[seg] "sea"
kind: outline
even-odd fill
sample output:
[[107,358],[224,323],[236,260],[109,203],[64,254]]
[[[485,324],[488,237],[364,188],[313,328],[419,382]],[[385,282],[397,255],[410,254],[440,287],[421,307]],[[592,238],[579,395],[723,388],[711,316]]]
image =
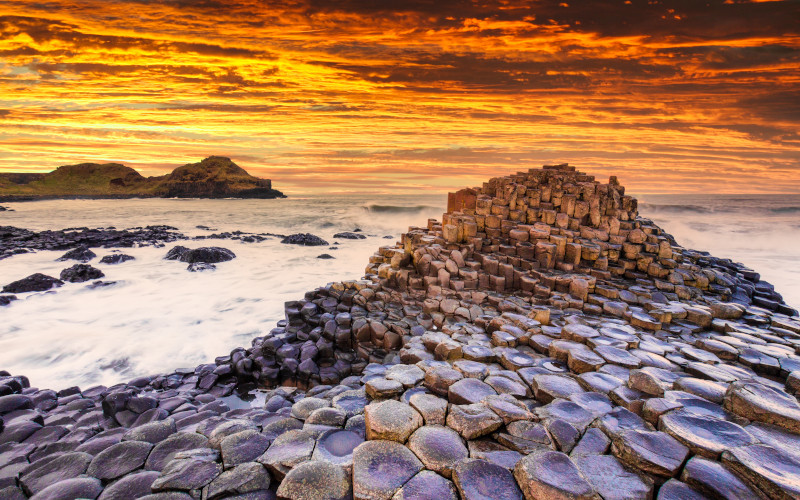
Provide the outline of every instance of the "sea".
[[[127,200],[56,200],[2,204],[15,210],[0,213],[0,224],[35,230],[58,229],[77,226],[126,228],[161,224],[173,226],[188,237],[235,231],[282,234],[311,233],[328,240],[330,246],[304,247],[282,244],[276,236],[253,244],[224,238],[125,249],[94,249],[98,257],[89,263],[103,271],[113,286],[91,289],[84,284],[67,283],[54,291],[17,295],[20,299],[0,309],[0,369],[27,376],[35,387],[59,389],[75,386],[86,388],[100,384],[108,386],[140,377],[210,362],[237,347],[249,347],[252,338],[268,333],[283,316],[284,302],[303,298],[305,292],[334,281],[362,278],[369,256],[382,245],[394,244],[409,226],[425,226],[429,218],[440,219],[446,205],[446,195],[423,194],[401,195],[353,194],[349,195],[319,195],[270,200],[131,199]],[[800,307],[800,195],[641,195],[639,212],[675,236],[680,245],[738,261],[758,271],[794,307]],[[0,260],[0,286],[38,272],[54,276],[71,263],[55,261],[65,252],[42,251]],[[194,247],[213,245],[229,248],[238,257],[207,272],[187,272],[185,263],[164,260],[167,250],[176,244]],[[100,257],[120,251],[136,258],[117,265],[99,264]],[[368,238],[361,240],[334,239],[334,233],[358,229]],[[335,259],[318,259],[325,252]]]

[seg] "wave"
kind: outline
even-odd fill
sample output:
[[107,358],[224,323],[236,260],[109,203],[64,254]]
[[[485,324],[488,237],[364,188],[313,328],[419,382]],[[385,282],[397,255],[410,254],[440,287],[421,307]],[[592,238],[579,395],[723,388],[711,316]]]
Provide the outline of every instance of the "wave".
[[637,205],[646,212],[660,212],[683,213],[712,213],[713,211],[707,207],[697,205],[675,204],[654,204],[641,202]]
[[779,213],[777,214],[788,213],[795,213],[800,212],[800,206],[783,206],[785,207],[780,207],[770,208],[769,211],[773,213]]
[[370,206],[363,207],[366,211],[374,213],[418,213],[424,211],[442,210],[442,208],[428,205],[406,206],[384,205],[368,205]]

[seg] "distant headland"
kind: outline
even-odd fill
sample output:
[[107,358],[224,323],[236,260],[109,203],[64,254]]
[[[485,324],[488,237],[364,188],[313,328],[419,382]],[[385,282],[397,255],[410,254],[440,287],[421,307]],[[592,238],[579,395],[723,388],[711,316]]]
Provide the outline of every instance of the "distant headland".
[[286,197],[283,193],[272,188],[271,180],[254,177],[227,157],[211,156],[198,163],[184,165],[163,176],[145,177],[132,168],[116,163],[99,164],[89,163],[62,166],[51,172],[43,174],[29,173],[0,173],[0,201],[21,201],[51,199],[104,199],[150,197],[169,198],[253,198],[267,199]]

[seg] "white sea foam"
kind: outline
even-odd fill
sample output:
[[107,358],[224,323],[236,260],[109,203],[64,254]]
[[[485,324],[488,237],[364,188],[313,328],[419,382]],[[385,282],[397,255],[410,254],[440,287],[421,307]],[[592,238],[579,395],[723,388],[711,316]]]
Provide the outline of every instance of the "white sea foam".
[[[17,211],[0,213],[0,224],[39,230],[80,226],[121,228],[168,223],[188,235],[211,234],[194,226],[205,225],[218,230],[279,233],[312,232],[333,243],[332,234],[360,227],[369,237],[365,240],[337,240],[338,249],[284,245],[274,238],[258,243],[218,240],[176,242],[192,248],[213,245],[232,249],[238,258],[219,264],[214,272],[189,273],[184,263],[162,260],[169,248],[95,249],[98,258],[89,263],[106,272],[104,280],[119,282],[107,288],[88,289],[86,284],[67,284],[53,292],[21,294],[18,301],[0,309],[0,369],[29,376],[33,385],[58,389],[74,385],[114,384],[140,376],[210,362],[272,329],[283,316],[283,302],[303,298],[304,292],[332,281],[361,278],[369,256],[382,244],[393,243],[409,225],[424,225],[428,217],[441,218],[444,197],[390,196],[361,199],[350,197],[315,197],[280,200],[136,200],[50,201],[9,204]],[[796,199],[741,202],[748,210],[723,209],[734,202],[714,198],[693,200],[701,210],[686,208],[687,202],[674,198],[646,197],[641,212],[675,235],[680,244],[743,262],[761,273],[794,307],[800,306],[800,227],[788,207],[800,205]],[[38,271],[55,277],[74,262],[54,262],[64,252],[35,252],[0,261],[0,286]],[[100,257],[118,251],[133,255],[137,259],[117,265],[98,264]],[[320,253],[330,253],[336,260],[316,259]]]

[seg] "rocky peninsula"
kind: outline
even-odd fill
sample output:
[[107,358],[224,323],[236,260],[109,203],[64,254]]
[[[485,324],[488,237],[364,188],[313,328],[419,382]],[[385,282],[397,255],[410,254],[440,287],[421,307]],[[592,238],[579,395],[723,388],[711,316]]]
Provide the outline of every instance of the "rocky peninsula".
[[167,175],[155,177],[144,177],[132,168],[117,163],[103,164],[87,163],[63,166],[47,174],[19,173],[0,173],[0,202],[68,198],[103,199],[152,197],[169,198],[282,198],[284,194],[274,189],[270,180],[254,177],[226,157],[211,156],[198,163],[188,164],[177,168]]
[[[368,262],[363,279],[327,284],[286,305],[285,318],[263,337],[199,367],[139,378],[113,387],[70,388],[59,391],[33,388],[25,376],[3,373],[0,382],[0,496],[5,499],[348,499],[683,499],[800,498],[800,318],[758,273],[737,263],[683,247],[652,222],[639,216],[636,202],[613,177],[605,185],[567,165],[555,165],[490,180],[482,186],[451,193],[444,218],[408,230],[397,244],[381,247]],[[145,238],[164,242],[178,238],[166,228],[150,228]]]

